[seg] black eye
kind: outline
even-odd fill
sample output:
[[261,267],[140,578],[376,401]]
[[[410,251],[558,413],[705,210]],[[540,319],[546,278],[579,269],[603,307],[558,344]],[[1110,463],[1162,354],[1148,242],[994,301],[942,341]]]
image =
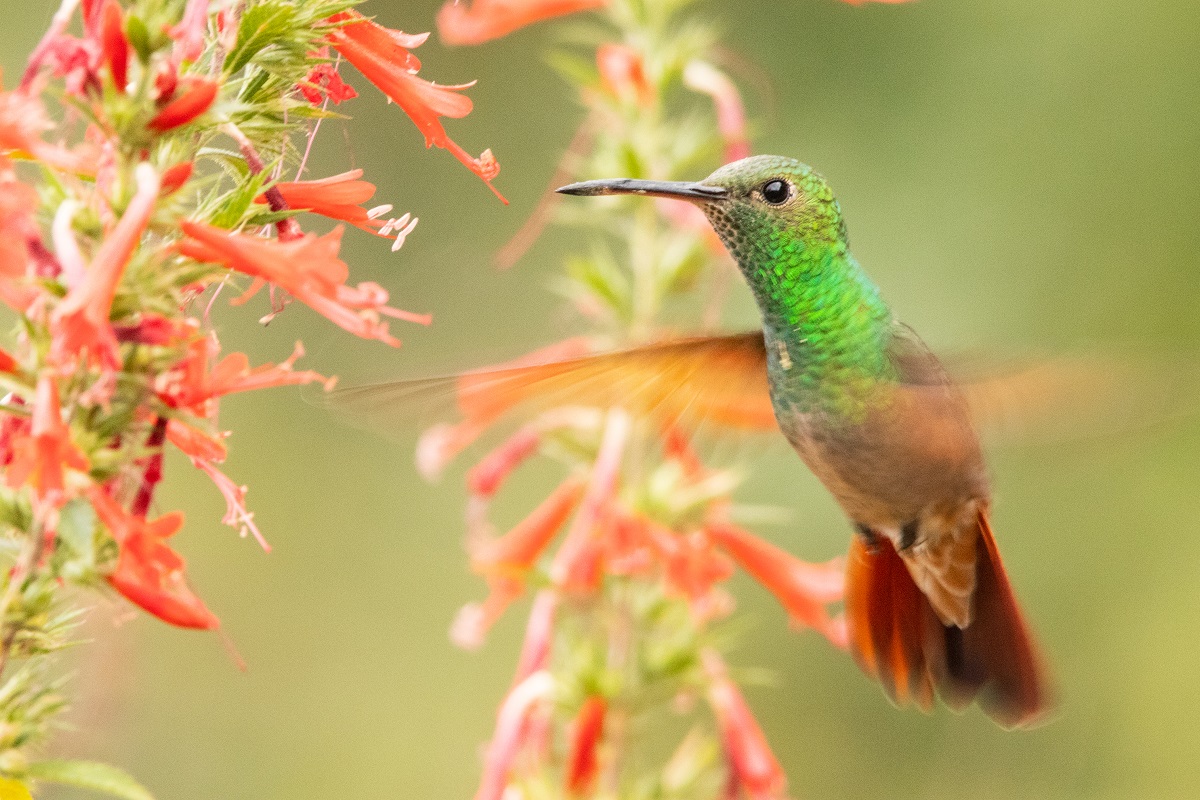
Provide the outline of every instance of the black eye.
[[786,181],[780,180],[772,180],[763,185],[761,192],[763,197],[769,204],[776,205],[780,205],[787,201],[791,195],[791,187]]

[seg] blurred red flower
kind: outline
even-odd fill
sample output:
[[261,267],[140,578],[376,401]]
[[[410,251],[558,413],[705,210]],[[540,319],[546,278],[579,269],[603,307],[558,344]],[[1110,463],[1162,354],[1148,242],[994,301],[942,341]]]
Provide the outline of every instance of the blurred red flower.
[[707,525],[707,534],[747,572],[773,593],[786,610],[794,625],[810,627],[822,633],[839,646],[846,647],[845,626],[830,616],[827,605],[843,599],[845,566],[839,558],[823,565],[806,562],[734,525],[723,522]]
[[117,566],[108,579],[111,585],[129,600],[163,621],[185,628],[216,629],[220,622],[189,587],[184,576],[185,561],[164,542],[178,531],[184,520],[182,512],[173,512],[151,521],[128,514],[101,486],[91,486],[89,497],[99,519],[107,528],[119,546]]
[[715,651],[707,650],[703,653],[703,662],[710,681],[707,694],[710,703],[717,718],[734,782],[753,800],[778,800],[783,797],[786,789],[786,777],[771,749],[762,730],[738,688],[728,677],[724,664]]
[[584,795],[590,791],[595,782],[599,766],[597,751],[603,736],[604,725],[607,709],[607,703],[604,697],[593,695],[585,700],[574,721],[569,740],[566,767],[566,787],[568,794],[573,796]]
[[67,499],[64,493],[64,468],[82,471],[88,469],[88,460],[71,439],[69,427],[63,422],[57,384],[51,374],[43,374],[38,380],[31,424],[21,432],[13,436],[9,449],[11,459],[6,468],[5,480],[10,488],[17,488],[28,482],[40,499],[60,506]]
[[486,150],[475,159],[447,136],[439,117],[463,118],[472,110],[472,100],[457,93],[470,87],[474,83],[440,86],[416,77],[421,63],[409,50],[423,44],[429,34],[409,34],[380,26],[352,10],[333,15],[329,22],[340,23],[329,35],[329,42],[365,77],[408,115],[425,137],[427,147],[435,145],[448,151],[473,172],[482,178],[497,196],[504,199],[490,182],[499,174],[499,166],[490,150]]
[[207,111],[217,97],[219,84],[210,78],[197,76],[186,76],[180,80],[170,99],[146,125],[152,132],[161,133],[191,122]]
[[596,61],[602,84],[614,96],[620,98],[631,95],[642,105],[646,105],[653,101],[655,91],[648,81],[645,72],[644,60],[639,52],[627,45],[614,43],[604,43],[597,48]]
[[141,163],[135,170],[137,190],[120,220],[106,237],[93,258],[81,282],[72,288],[54,311],[51,318],[52,354],[56,361],[64,363],[86,352],[106,369],[115,370],[121,366],[118,344],[109,318],[117,288],[126,266],[151,218],[160,188],[159,176],[149,164]]
[[601,7],[607,4],[607,0],[473,0],[469,5],[452,0],[442,7],[437,17],[437,24],[440,36],[447,45],[474,45],[504,36],[522,27],[542,20]]
[[0,301],[17,311],[24,312],[38,295],[36,287],[29,281],[29,243],[38,238],[35,216],[38,201],[37,192],[30,186],[17,180],[15,174],[7,160],[0,156]]

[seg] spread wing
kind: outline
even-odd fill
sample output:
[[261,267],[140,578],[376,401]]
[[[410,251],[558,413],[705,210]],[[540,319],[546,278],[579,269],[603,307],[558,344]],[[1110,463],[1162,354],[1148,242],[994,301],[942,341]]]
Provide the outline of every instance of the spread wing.
[[335,391],[326,397],[331,405],[386,423],[401,424],[414,408],[455,407],[463,417],[485,427],[516,408],[534,412],[566,405],[605,407],[618,405],[638,416],[687,425],[706,423],[747,431],[771,431],[777,428],[767,389],[766,358],[762,334],[758,331],[743,334],[678,339],[615,352],[584,355],[578,342],[498,367],[439,378],[383,383]]
[[[324,397],[324,403],[389,429],[410,425],[431,411],[443,418],[453,411],[484,428],[517,408],[531,413],[568,405],[603,407],[620,405],[635,415],[692,426],[711,425],[746,432],[777,430],[768,391],[763,334],[756,332],[669,340],[619,351],[595,354],[583,340],[572,340],[497,367],[437,378],[389,382],[339,390]],[[1196,382],[1181,379],[1198,371],[1111,357],[1064,357],[997,369],[975,369],[971,379],[956,378],[968,371],[956,365],[954,379],[916,335],[899,328],[891,353],[904,385],[908,401],[927,410],[939,407],[960,420],[961,408],[980,432],[1000,431],[1007,438],[1070,439],[1136,427],[1186,405],[1195,406]],[[947,405],[947,392],[956,398]]]

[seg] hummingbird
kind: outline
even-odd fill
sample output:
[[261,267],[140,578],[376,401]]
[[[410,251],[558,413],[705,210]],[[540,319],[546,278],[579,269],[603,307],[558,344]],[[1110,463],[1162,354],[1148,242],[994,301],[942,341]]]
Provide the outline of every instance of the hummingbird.
[[732,256],[756,300],[762,321],[761,334],[701,338],[614,357],[686,361],[693,384],[702,385],[703,362],[710,362],[710,385],[739,381],[738,374],[762,369],[779,430],[848,516],[854,530],[847,563],[845,606],[852,652],[865,671],[880,682],[894,702],[931,708],[935,692],[950,706],[962,707],[974,700],[1001,725],[1020,728],[1040,719],[1049,704],[1045,670],[1002,564],[989,520],[990,490],[983,456],[964,398],[936,358],[911,329],[897,320],[851,252],[844,213],[824,177],[793,158],[764,155],[729,163],[697,183],[623,179],[595,180],[559,187],[558,193],[577,196],[636,195],[680,200],[699,206]]
[[[969,409],[978,393],[951,381],[939,361],[911,329],[897,320],[852,254],[842,210],[825,179],[807,165],[783,156],[757,156],[729,163],[697,183],[625,179],[592,180],[561,187],[557,192],[576,196],[637,195],[690,202],[701,209],[731,255],[756,299],[762,322],[760,331],[659,341],[611,353],[558,353],[551,361],[523,361],[452,377],[458,408],[477,432],[519,405],[619,405],[631,412],[683,423],[712,422],[737,429],[779,430],[843,509],[853,527],[844,587],[850,650],[866,674],[878,680],[893,703],[931,709],[936,695],[956,709],[975,701],[1003,727],[1027,727],[1042,718],[1049,707],[1048,682],[1042,660],[1002,564],[991,527],[989,480]],[[393,409],[440,380],[380,384],[339,391],[339,402],[368,412]]]

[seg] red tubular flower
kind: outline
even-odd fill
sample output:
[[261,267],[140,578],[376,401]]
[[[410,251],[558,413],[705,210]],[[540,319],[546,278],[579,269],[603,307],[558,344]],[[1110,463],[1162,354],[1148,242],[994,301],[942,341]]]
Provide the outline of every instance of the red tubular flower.
[[633,96],[640,105],[646,105],[652,102],[654,97],[654,88],[648,83],[641,54],[627,45],[611,43],[605,43],[598,48],[596,58],[601,80],[607,90],[618,98]]
[[155,388],[160,398],[172,407],[188,409],[202,417],[211,416],[210,400],[229,394],[287,385],[301,385],[316,382],[324,383],[326,389],[331,389],[335,379],[328,378],[314,371],[294,371],[294,363],[305,354],[302,344],[297,342],[291,356],[278,365],[264,364],[251,369],[247,356],[242,353],[231,353],[210,369],[210,362],[216,357],[218,346],[212,337],[199,337],[190,344],[185,359],[160,377]]
[[716,542],[751,575],[773,593],[787,611],[793,623],[813,628],[824,634],[839,646],[845,646],[844,627],[829,616],[827,604],[841,600],[844,589],[844,565],[839,558],[825,564],[813,564],[800,560],[789,553],[729,523],[720,522],[708,525],[706,529],[709,536]]
[[172,419],[167,422],[166,436],[169,441],[191,458],[219,462],[224,460],[227,452],[224,443],[177,419]]
[[518,578],[527,571],[550,543],[582,499],[587,483],[573,475],[565,480],[523,520],[502,536],[482,543],[472,548],[471,559],[472,568],[480,574]]
[[172,97],[147,124],[148,129],[157,133],[161,133],[181,126],[193,121],[207,111],[216,98],[220,85],[210,78],[197,76],[187,76],[181,79]]
[[170,28],[168,32],[171,38],[175,40],[174,54],[176,63],[197,60],[203,52],[207,25],[209,0],[189,0],[179,24]]
[[246,487],[237,484],[214,465],[225,460],[226,448],[222,442],[177,419],[172,419],[167,423],[166,436],[169,441],[190,457],[194,466],[206,474],[222,494],[226,502],[226,513],[221,522],[238,530],[244,536],[250,533],[266,552],[271,549],[254,521],[252,513],[247,510],[245,503]]
[[330,43],[365,77],[406,113],[425,137],[427,147],[435,145],[448,151],[483,180],[502,201],[507,202],[490,182],[499,174],[499,165],[488,149],[478,158],[474,158],[448,137],[440,121],[440,117],[463,118],[472,110],[472,100],[458,93],[474,84],[441,86],[419,79],[416,74],[421,62],[408,51],[423,43],[429,34],[412,35],[379,26],[353,10],[334,15],[329,22],[342,23],[329,36]]
[[388,294],[378,283],[362,282],[356,288],[345,285],[350,269],[338,257],[343,228],[339,226],[324,236],[308,234],[286,241],[264,239],[253,235],[232,233],[203,223],[183,221],[180,227],[189,238],[179,244],[179,252],[196,260],[221,263],[256,279],[250,290],[236,302],[244,302],[267,282],[277,284],[339,326],[363,338],[376,339],[397,347],[401,342],[388,333],[387,324],[379,320],[380,315],[426,324],[431,322],[430,316],[410,313],[387,306]]
[[469,491],[474,495],[484,498],[492,497],[515,468],[536,453],[541,441],[542,433],[537,427],[530,425],[522,428],[500,446],[487,455],[468,472],[467,483]]
[[109,318],[115,293],[124,269],[151,217],[160,187],[158,176],[149,164],[141,163],[135,171],[137,190],[121,219],[99,247],[81,283],[72,288],[54,311],[51,319],[52,355],[60,364],[87,351],[107,369],[115,370],[121,365],[117,343]]
[[127,72],[130,47],[123,29],[123,17],[119,3],[115,0],[107,0],[101,11],[101,24],[100,37],[104,61],[108,65],[115,87],[123,93],[127,83]]
[[786,789],[786,777],[754,716],[736,685],[728,678],[724,664],[714,651],[706,650],[702,655],[705,669],[711,681],[707,692],[709,701],[717,718],[733,778],[752,800],[778,800],[783,797]]
[[751,154],[747,132],[745,109],[739,92],[729,77],[708,63],[699,60],[688,63],[684,71],[684,83],[693,90],[709,95],[713,100],[716,110],[718,129],[725,144],[724,158],[726,163],[746,158]]
[[[375,232],[384,225],[383,220],[373,219],[361,205],[371,199],[377,189],[372,183],[360,180],[364,170],[356,169],[344,173],[317,180],[276,183],[275,187],[291,209],[304,210],[330,218],[347,222],[365,230]],[[264,204],[268,202],[264,194],[255,199],[257,203]]]
[[549,657],[554,631],[554,626],[558,605],[558,593],[544,588],[535,595],[526,626],[525,634],[517,667],[514,682],[519,683],[533,673],[546,667]]
[[179,190],[190,178],[193,172],[193,163],[189,161],[175,164],[163,172],[160,192],[162,196],[169,196]]
[[571,477],[562,483],[525,518],[504,535],[469,545],[472,570],[487,578],[490,595],[481,603],[471,603],[462,608],[451,627],[451,640],[467,650],[481,646],[489,630],[509,606],[524,593],[524,576],[557,534],[583,497],[586,483],[579,478]]
[[584,795],[591,791],[598,772],[599,762],[597,753],[599,744],[602,739],[607,707],[605,698],[598,696],[591,696],[585,700],[575,719],[570,736],[566,765],[566,789],[569,795]]
[[[297,85],[298,89],[308,102],[314,105],[320,105],[326,97],[335,105],[358,96],[356,91],[342,80],[335,63],[319,63],[311,68],[304,82]],[[325,46],[309,56],[319,58],[328,58],[329,47]]]
[[37,97],[18,90],[14,92],[0,92],[0,154],[14,151],[27,154],[47,165],[65,171],[80,174],[95,174],[95,160],[41,140],[42,134],[53,127],[40,101]]
[[38,237],[34,217],[38,200],[37,193],[32,187],[17,180],[8,162],[0,156],[0,300],[18,312],[24,312],[38,295],[36,287],[29,283],[29,243]]
[[520,28],[539,21],[582,11],[600,8],[607,4],[607,0],[475,0],[469,5],[452,0],[438,12],[437,23],[440,36],[447,45],[474,45],[504,36]]
[[44,373],[38,380],[31,424],[28,434],[15,436],[10,446],[11,460],[6,469],[6,481],[9,487],[14,489],[28,483],[42,501],[48,500],[56,505],[62,505],[67,499],[64,493],[64,469],[69,468],[81,471],[88,469],[88,460],[71,440],[69,429],[62,419],[58,388],[53,377]]
[[116,568],[108,578],[111,585],[129,600],[165,622],[184,628],[213,629],[219,627],[219,621],[188,586],[184,575],[185,561],[165,543],[166,539],[175,534],[183,524],[182,512],[173,512],[152,521],[130,515],[98,485],[89,490],[89,497],[98,517],[118,544],[119,554]]
[[480,786],[473,800],[501,800],[507,787],[512,766],[526,738],[527,722],[537,707],[549,701],[555,688],[554,678],[546,671],[538,671],[525,678],[512,689],[503,702],[498,713],[496,728],[486,753],[484,770]]

